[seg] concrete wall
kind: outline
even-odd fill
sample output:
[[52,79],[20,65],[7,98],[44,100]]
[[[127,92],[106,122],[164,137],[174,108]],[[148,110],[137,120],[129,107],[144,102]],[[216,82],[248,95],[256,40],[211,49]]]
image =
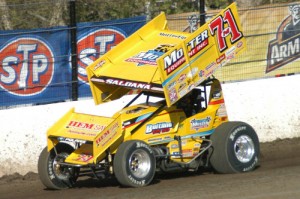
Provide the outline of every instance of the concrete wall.
[[[300,75],[284,77],[233,83],[223,84],[226,105],[230,120],[233,121],[237,120],[246,122],[253,126],[257,132],[261,143],[278,139],[291,138],[300,136],[300,104],[298,101],[300,98]],[[45,105],[4,110],[0,110],[1,125],[0,140],[0,176],[12,174],[17,172],[23,175],[30,171],[37,172],[37,162],[40,152],[46,145],[46,132],[49,127],[71,108],[74,106],[77,112],[90,112],[105,116],[110,116],[118,110],[131,99],[127,96],[113,102],[100,105],[95,107],[92,100],[82,100],[77,102],[73,102]]]

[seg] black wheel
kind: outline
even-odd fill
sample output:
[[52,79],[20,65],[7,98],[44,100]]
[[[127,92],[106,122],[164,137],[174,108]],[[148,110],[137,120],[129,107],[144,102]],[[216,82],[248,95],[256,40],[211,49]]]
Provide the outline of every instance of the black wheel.
[[48,188],[51,189],[64,189],[72,187],[76,181],[78,177],[79,172],[79,168],[64,166],[63,166],[57,163],[62,162],[64,162],[65,158],[71,153],[75,150],[69,145],[67,144],[58,144],[56,147],[57,155],[54,150],[53,148],[49,153],[46,146],[45,148],[44,148],[40,155],[38,162],[38,171],[41,182]]
[[140,187],[148,185],[152,180],[155,174],[155,169],[156,165],[154,153],[149,145],[142,141],[134,140],[130,140],[132,141],[127,141],[121,144],[117,151],[116,155],[115,155],[113,164],[114,166],[114,170],[115,176],[121,185],[128,187]]
[[249,125],[243,122],[226,122],[217,127],[215,131],[211,137],[213,149],[213,152],[211,156],[210,162],[212,166],[217,172],[222,173],[232,173],[245,172],[253,170],[258,164],[260,151],[259,140],[257,135],[253,128]]

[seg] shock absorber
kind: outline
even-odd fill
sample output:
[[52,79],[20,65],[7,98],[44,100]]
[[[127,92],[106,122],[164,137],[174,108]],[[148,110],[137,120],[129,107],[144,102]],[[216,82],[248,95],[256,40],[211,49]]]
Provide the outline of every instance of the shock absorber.
[[108,148],[107,153],[107,157],[109,165],[109,173],[112,174],[113,174],[113,165],[112,156],[110,151]]
[[181,136],[174,136],[174,140],[177,140],[178,142],[179,152],[180,158],[181,156],[181,161],[183,161],[182,150]]

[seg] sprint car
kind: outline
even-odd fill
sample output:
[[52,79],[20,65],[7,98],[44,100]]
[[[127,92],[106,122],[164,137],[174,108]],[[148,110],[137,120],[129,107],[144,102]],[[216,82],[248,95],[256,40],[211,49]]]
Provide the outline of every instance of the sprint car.
[[220,173],[233,173],[253,171],[259,163],[259,140],[255,131],[249,124],[239,121],[229,121],[226,109],[224,97],[220,81],[213,76],[214,72],[239,54],[246,48],[246,44],[241,27],[235,2],[193,33],[188,33],[169,30],[164,12],[159,15],[114,48],[99,58],[86,69],[95,105],[118,99],[133,90],[138,91],[129,103],[110,117],[76,112],[74,108],[69,111],[52,126],[47,131],[47,145],[41,153],[38,162],[38,172],[42,183],[49,189],[63,189],[73,187],[80,176],[86,175],[102,180],[108,177],[115,177],[122,186],[129,187],[142,187],[150,184],[157,172],[197,171],[200,167],[209,167]]

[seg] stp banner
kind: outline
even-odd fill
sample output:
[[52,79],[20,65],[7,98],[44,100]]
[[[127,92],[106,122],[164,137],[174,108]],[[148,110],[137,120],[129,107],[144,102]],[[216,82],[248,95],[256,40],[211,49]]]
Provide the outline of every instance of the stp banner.
[[143,26],[146,22],[145,16],[140,16],[142,17],[138,17],[127,19],[122,19],[113,21],[94,23],[84,23],[78,24],[77,33],[78,40],[77,44],[78,64],[79,93],[79,97],[91,96],[90,88],[89,88],[86,71],[86,67],[102,55],[118,44],[130,35]]
[[[70,30],[68,27],[58,27],[57,28],[26,30],[0,31],[0,107],[12,106],[22,104],[39,104],[63,101],[71,99],[72,81],[71,67]],[[115,46],[146,23],[146,17],[138,17],[112,21],[77,24],[77,43],[78,65],[79,97],[83,97],[90,96],[90,89],[87,83],[87,77],[85,71],[86,66],[91,63],[100,56]]]

